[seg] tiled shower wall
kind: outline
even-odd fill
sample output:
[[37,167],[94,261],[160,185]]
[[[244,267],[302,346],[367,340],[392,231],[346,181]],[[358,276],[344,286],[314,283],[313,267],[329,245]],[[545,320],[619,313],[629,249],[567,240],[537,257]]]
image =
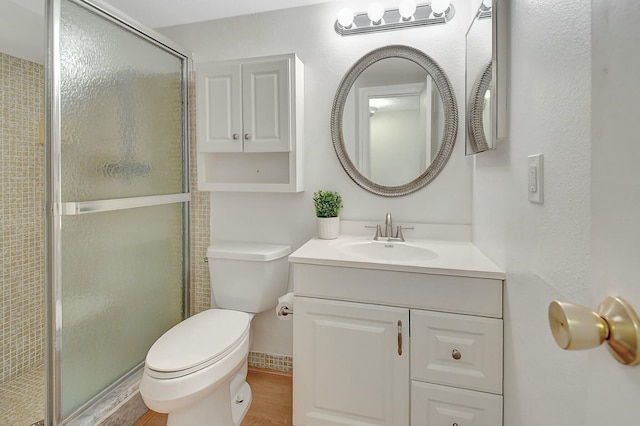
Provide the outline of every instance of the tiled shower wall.
[[45,288],[44,273],[44,219],[42,209],[44,198],[44,148],[39,142],[39,123],[44,117],[44,66],[0,53],[0,268],[0,384],[42,362],[44,355],[44,292]]
[[197,191],[196,122],[195,74],[191,74],[189,101],[190,109],[189,113],[190,119],[190,167],[191,205],[191,314],[196,314],[211,307],[211,296],[208,264],[204,262],[210,239],[210,201],[209,192]]

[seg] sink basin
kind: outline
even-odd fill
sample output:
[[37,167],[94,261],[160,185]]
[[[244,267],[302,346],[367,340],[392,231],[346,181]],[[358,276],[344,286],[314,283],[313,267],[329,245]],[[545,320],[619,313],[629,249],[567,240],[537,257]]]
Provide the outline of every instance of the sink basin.
[[410,262],[431,260],[437,258],[437,253],[423,247],[401,242],[373,241],[365,241],[363,242],[353,242],[340,245],[338,249],[340,253],[365,260],[378,261],[405,261]]

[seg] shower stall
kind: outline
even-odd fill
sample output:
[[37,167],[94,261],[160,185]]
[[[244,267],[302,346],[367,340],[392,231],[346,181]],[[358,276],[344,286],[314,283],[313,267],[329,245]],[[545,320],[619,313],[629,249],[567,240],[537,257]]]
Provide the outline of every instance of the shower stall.
[[[16,101],[0,98],[3,115],[2,188],[2,324],[9,324],[12,332],[2,334],[2,359],[25,357],[8,351],[41,330],[25,362],[30,362],[17,377],[19,387],[26,384],[28,373],[47,385],[45,394],[32,396],[40,400],[27,421],[0,417],[0,425],[28,426],[42,420],[45,425],[97,424],[108,411],[134,392],[147,350],[162,333],[183,319],[189,313],[189,221],[188,78],[190,70],[189,54],[98,0],[47,0],[45,14],[47,46],[45,63],[31,93],[35,106],[27,105],[28,113],[16,107]],[[43,117],[42,133],[45,147],[36,146],[27,162],[13,163],[13,156],[22,155],[15,146],[5,150],[4,140],[20,138],[5,115],[21,122],[30,118],[29,129]],[[24,251],[13,256],[14,242],[27,234],[10,233],[24,224],[13,223],[26,203],[36,203],[34,225]],[[7,190],[21,184],[20,173],[23,167],[34,172],[38,193]],[[23,283],[10,283],[11,276],[35,276],[34,289],[18,297],[12,296]],[[12,57],[0,55],[0,72],[7,61],[13,73],[23,74]],[[29,245],[40,246],[40,258],[29,256]],[[36,311],[28,321],[22,321],[25,312]],[[10,90],[16,86],[13,75]]]

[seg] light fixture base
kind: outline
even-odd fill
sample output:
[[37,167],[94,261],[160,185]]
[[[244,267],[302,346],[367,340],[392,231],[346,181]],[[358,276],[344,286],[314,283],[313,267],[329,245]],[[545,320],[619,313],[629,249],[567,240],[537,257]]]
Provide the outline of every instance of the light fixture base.
[[455,9],[452,3],[448,9],[440,16],[434,16],[430,4],[422,4],[417,6],[412,19],[404,20],[400,14],[398,8],[385,10],[382,20],[379,24],[373,25],[366,12],[359,13],[355,14],[353,24],[348,28],[342,27],[336,19],[334,27],[335,31],[341,36],[345,36],[363,34],[380,31],[389,31],[430,25],[445,24],[455,17]]

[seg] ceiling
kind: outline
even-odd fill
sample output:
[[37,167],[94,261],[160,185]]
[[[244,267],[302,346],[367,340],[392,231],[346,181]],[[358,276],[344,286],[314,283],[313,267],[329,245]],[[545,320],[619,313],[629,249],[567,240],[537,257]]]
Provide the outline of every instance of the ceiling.
[[[243,15],[330,2],[338,0],[160,0],[102,0],[139,22],[150,28],[158,28]],[[0,2],[12,2],[43,16],[45,0],[0,0]]]
[[[164,27],[250,14],[336,1],[339,0],[102,0],[144,26],[155,29]],[[39,63],[44,63],[44,18],[45,0],[0,0],[0,51],[8,54]],[[95,0],[99,4],[100,0]]]
[[148,27],[155,28],[177,25],[249,14],[329,2],[337,0],[161,0],[107,0],[106,2]]

